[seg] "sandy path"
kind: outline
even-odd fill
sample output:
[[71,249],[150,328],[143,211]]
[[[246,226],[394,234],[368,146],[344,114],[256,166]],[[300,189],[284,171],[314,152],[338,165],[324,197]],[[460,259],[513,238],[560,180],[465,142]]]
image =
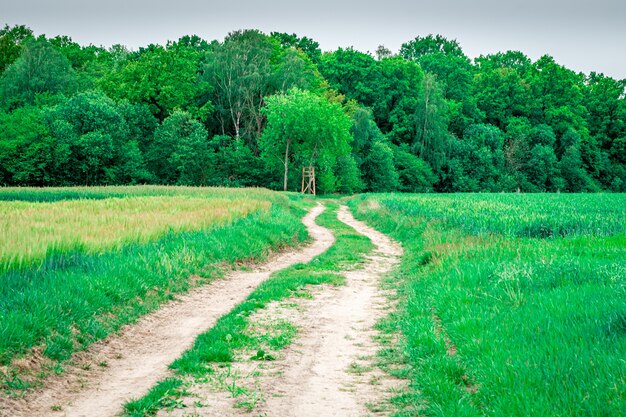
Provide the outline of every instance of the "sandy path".
[[268,416],[286,417],[291,416],[305,417],[310,416],[361,416],[371,414],[367,407],[368,403],[375,403],[384,396],[383,387],[364,381],[357,375],[347,371],[351,364],[358,363],[360,358],[374,356],[378,348],[371,338],[375,333],[372,329],[376,321],[384,315],[384,298],[379,289],[379,279],[397,264],[402,253],[402,248],[385,235],[354,219],[347,207],[342,206],[339,212],[339,219],[370,239],[376,247],[373,255],[369,256],[362,270],[344,272],[347,281],[345,286],[329,289],[315,295],[309,312],[297,325],[303,329],[298,342],[288,353],[285,361],[281,365],[283,377],[274,381],[266,396],[266,401],[259,411]]
[[[143,395],[160,380],[169,375],[168,365],[192,345],[197,336],[213,326],[218,319],[244,300],[253,290],[273,272],[297,263],[307,263],[332,245],[334,238],[331,232],[315,223],[316,218],[325,208],[319,204],[302,219],[314,241],[311,245],[299,250],[281,254],[266,264],[250,272],[236,271],[225,279],[194,290],[129,326],[118,336],[110,337],[107,341],[93,346],[80,361],[84,366],[69,370],[55,380],[49,381],[47,388],[20,400],[15,400],[10,404],[0,404],[0,415],[21,416],[64,416],[107,417],[117,415],[126,401]],[[85,359],[91,359],[92,366],[84,367]],[[107,367],[98,367],[97,363],[106,362]]]

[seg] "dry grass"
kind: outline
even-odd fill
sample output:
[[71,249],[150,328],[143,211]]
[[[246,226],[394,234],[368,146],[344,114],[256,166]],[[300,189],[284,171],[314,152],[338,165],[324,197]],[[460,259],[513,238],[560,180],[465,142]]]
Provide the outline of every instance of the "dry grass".
[[149,197],[115,198],[99,200],[70,200],[48,203],[37,203],[18,201],[0,202],[0,268],[7,269],[32,265],[42,261],[50,254],[79,250],[89,253],[104,251],[133,242],[147,242],[171,231],[176,232],[197,230],[217,224],[225,223],[259,209],[268,210],[271,202],[254,199],[240,199],[206,198],[186,196],[147,196]]

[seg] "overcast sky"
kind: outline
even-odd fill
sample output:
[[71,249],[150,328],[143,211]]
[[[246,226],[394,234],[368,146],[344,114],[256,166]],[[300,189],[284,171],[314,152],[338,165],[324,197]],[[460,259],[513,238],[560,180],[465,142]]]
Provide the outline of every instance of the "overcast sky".
[[32,28],[36,34],[44,33],[49,36],[65,34],[82,44],[110,45],[120,43],[132,48],[177,39],[184,34],[197,34],[208,40],[223,39],[231,30],[256,28],[266,32],[277,31],[309,36],[319,42],[323,50],[352,46],[363,51],[374,51],[381,43],[396,53],[402,43],[419,35],[440,34],[459,41],[467,55],[472,57],[505,50],[520,50],[535,60],[545,53],[552,55],[560,63],[577,71],[597,71],[618,78],[626,78],[626,0],[380,0],[373,2],[365,0],[237,0],[233,1],[197,0],[0,0],[0,24],[24,24]]

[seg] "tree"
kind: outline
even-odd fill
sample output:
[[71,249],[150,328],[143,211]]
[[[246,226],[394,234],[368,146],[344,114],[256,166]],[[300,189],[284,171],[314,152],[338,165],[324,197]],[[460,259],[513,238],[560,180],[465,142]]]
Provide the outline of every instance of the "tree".
[[338,191],[344,194],[352,194],[357,193],[363,190],[364,186],[359,168],[356,161],[352,155],[346,155],[338,157],[337,161],[336,169],[336,175],[338,182]]
[[273,71],[272,77],[273,91],[281,92],[285,92],[292,88],[296,87],[304,90],[321,91],[323,81],[317,69],[308,56],[301,51],[294,48],[288,48],[281,52]]
[[566,191],[574,192],[593,191],[595,188],[591,179],[583,167],[581,156],[577,144],[567,147],[559,163],[558,167],[563,179]]
[[37,94],[47,93],[51,94],[69,92],[73,90],[75,83],[75,76],[68,60],[43,38],[27,42],[19,58],[7,68],[0,79],[0,101],[6,108],[11,109],[27,104],[32,104]]
[[505,142],[504,146],[505,168],[507,177],[512,179],[514,188],[526,191],[532,188],[528,181],[525,170],[529,152],[530,151],[529,136],[532,127],[528,119],[524,118],[510,118],[506,127]]
[[0,29],[0,74],[20,56],[24,45],[27,41],[33,38],[33,31],[24,25],[16,25],[12,27],[5,25],[4,28]]
[[352,125],[350,131],[353,137],[352,146],[352,152],[357,165],[360,167],[365,160],[371,148],[372,144],[376,141],[380,141],[384,140],[384,136],[373,119],[372,111],[369,109],[361,106],[357,106],[352,115]]
[[350,49],[339,48],[336,52],[323,54],[320,70],[329,83],[330,87],[345,95],[348,100],[354,100],[360,104],[372,109],[374,120],[383,133],[387,134],[394,143],[410,143],[414,140],[415,134],[414,116],[423,78],[423,73],[419,65],[414,62],[408,61],[399,56],[387,58],[377,61],[371,55]]
[[503,150],[504,139],[502,133],[497,127],[483,124],[469,126],[464,133],[463,139],[453,141],[450,164],[454,169],[448,180],[453,191],[487,191],[491,192],[502,191],[503,186],[501,179],[504,172],[505,158]]
[[197,185],[206,185],[210,158],[207,137],[207,132],[203,125],[192,117],[188,112],[176,111],[171,115],[155,130],[154,140],[149,149],[146,157],[148,165],[159,183],[166,184]]
[[418,193],[433,192],[433,186],[437,181],[437,177],[432,171],[431,167],[424,161],[411,153],[407,144],[394,147],[394,164],[398,173],[399,179],[399,185],[398,190],[403,192]]
[[263,164],[260,158],[256,157],[250,149],[241,138],[237,139],[229,136],[218,136],[213,137],[209,144],[210,153],[209,164],[209,185],[216,186],[244,187],[249,186],[267,185],[264,181],[264,176],[265,172]]
[[375,52],[376,56],[379,61],[385,58],[389,58],[393,56],[392,51],[387,48],[383,45],[379,45],[376,50]]
[[319,65],[321,61],[321,57],[322,53],[320,48],[319,43],[307,37],[299,37],[295,34],[291,34],[275,32],[271,32],[270,36],[278,41],[283,48],[286,49],[294,48],[303,52],[315,65]]
[[449,40],[440,35],[429,35],[425,37],[417,37],[413,40],[403,44],[400,50],[400,55],[406,59],[418,62],[425,71],[437,75],[437,81],[442,82],[444,95],[447,98],[462,102],[468,97],[470,91],[472,76],[472,67],[469,59],[463,52],[457,40]]
[[522,52],[510,50],[504,53],[499,52],[497,53],[484,56],[482,55],[475,59],[475,63],[479,72],[487,73],[493,71],[501,69],[510,69],[515,71],[523,77],[531,71],[532,67],[532,61],[524,54]]
[[551,126],[557,135],[563,134],[566,127],[562,122],[565,118],[566,124],[579,131],[584,130],[584,117],[586,112],[582,102],[583,98],[582,89],[584,79],[582,75],[557,64],[552,57],[545,55],[534,63],[531,82],[534,96],[537,103],[538,111],[531,120],[536,124],[547,124]]
[[526,171],[530,182],[537,187],[537,191],[555,191],[563,189],[564,185],[560,173],[557,159],[552,147],[540,144],[536,144],[531,150],[526,167]]
[[117,99],[125,99],[133,103],[144,103],[158,120],[162,121],[177,110],[187,111],[199,120],[206,120],[213,109],[207,93],[210,87],[208,83],[199,79],[198,75],[204,54],[196,49],[176,44],[165,47],[152,45],[126,57],[119,67],[100,80],[99,85],[110,96]]
[[531,117],[535,103],[530,84],[525,80],[516,69],[496,67],[492,70],[478,72],[474,78],[472,89],[478,107],[485,115],[485,122],[495,125],[502,129],[506,127],[508,120],[514,117]]
[[597,74],[592,72],[587,78],[584,90],[583,101],[587,113],[586,117],[589,134],[597,138],[601,148],[606,149],[610,149],[613,141],[620,137],[626,136],[626,108],[625,104],[626,86],[626,80],[615,80],[602,74]]
[[25,106],[8,114],[0,113],[0,171],[0,184],[5,185],[37,186],[54,185],[57,180],[54,170],[54,164],[62,161],[61,155],[55,154],[55,146],[46,122],[47,107]]
[[416,111],[416,135],[413,147],[418,156],[428,162],[437,174],[439,173],[445,160],[445,151],[449,134],[447,130],[447,106],[435,78],[432,74],[425,74],[420,97]]
[[530,146],[541,145],[549,147],[553,147],[556,141],[556,136],[552,128],[548,125],[544,124],[540,124],[532,128],[529,135],[529,142]]
[[78,94],[62,103],[54,110],[51,128],[58,147],[67,147],[69,154],[66,170],[67,181],[75,184],[88,185],[128,183],[142,182],[150,179],[145,167],[142,153],[136,140],[132,139],[131,130],[121,108],[111,99],[102,93],[93,91]]
[[415,117],[416,110],[422,93],[424,74],[418,64],[404,59],[398,56],[378,60],[378,81],[372,86],[374,99],[372,107],[374,118],[382,132],[386,134],[393,143],[413,143],[416,134]]
[[224,135],[232,133],[235,138],[243,137],[253,150],[257,151],[257,141],[264,126],[264,120],[261,112],[264,102],[264,97],[273,92],[272,64],[271,59],[279,47],[278,42],[255,30],[231,32],[223,43],[214,45],[205,65],[203,79],[213,86],[214,90],[212,98],[216,108],[219,122],[220,134]]
[[348,154],[350,150],[350,143],[352,139],[349,132],[351,121],[339,104],[329,102],[325,99],[312,93],[293,88],[287,94],[280,94],[267,98],[267,106],[262,110],[267,118],[268,124],[259,141],[262,155],[269,164],[279,159],[282,163],[283,169],[283,190],[287,190],[288,186],[290,162],[295,158],[302,163],[308,165],[324,162],[324,166],[334,166],[337,157]]
[[383,141],[377,141],[372,144],[371,149],[366,159],[363,167],[365,180],[367,185],[367,189],[372,192],[389,192],[396,191],[399,186],[399,176],[394,165],[394,156],[391,147]]
[[366,106],[370,107],[374,105],[376,98],[372,91],[380,80],[377,62],[371,55],[349,48],[346,49],[340,48],[333,52],[323,54],[320,67],[320,71],[324,77],[329,83],[331,88],[345,95],[348,100],[354,100]]

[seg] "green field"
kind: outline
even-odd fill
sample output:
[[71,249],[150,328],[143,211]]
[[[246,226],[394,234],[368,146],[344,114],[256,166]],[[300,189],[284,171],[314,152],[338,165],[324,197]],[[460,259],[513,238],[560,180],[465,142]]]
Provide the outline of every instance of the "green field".
[[[501,194],[437,195],[365,195],[350,202],[357,216],[399,240],[406,247],[402,267],[387,284],[399,292],[401,300],[399,311],[380,325],[389,332],[399,331],[403,336],[399,344],[383,351],[381,356],[395,372],[410,379],[410,393],[397,397],[398,415],[463,416],[620,416],[626,409],[626,195]],[[402,365],[402,372],[392,365]]]
[[[123,325],[156,308],[175,294],[219,277],[225,269],[236,263],[265,259],[271,251],[297,244],[306,238],[306,232],[299,220],[299,215],[284,196],[264,190],[238,190],[174,187],[102,187],[71,189],[0,189],[0,263],[0,367],[2,386],[9,391],[38,384],[41,376],[62,370],[59,363],[95,341],[103,338]],[[15,359],[38,352],[43,352],[43,368],[22,370],[14,365]]]
[[[324,283],[343,284],[339,272],[359,263],[373,247],[369,240],[335,219],[338,204],[348,204],[355,216],[400,242],[405,249],[401,265],[383,284],[400,302],[378,326],[389,337],[382,337],[377,362],[382,369],[409,382],[408,390],[393,394],[391,415],[405,416],[622,416],[626,405],[626,194],[366,194],[344,199],[318,199],[328,208],[316,221],[333,232],[337,240],[329,250],[306,265],[296,265],[275,273],[243,302],[197,338],[195,346],[171,365],[172,377],[159,382],[147,395],[126,404],[125,413],[135,416],[152,415],[170,406],[172,396],[185,396],[185,387],[236,360],[232,352],[242,348],[272,353],[288,346],[299,334],[292,326],[272,339],[256,339],[245,332],[250,314],[271,302],[294,296],[309,296],[304,287]],[[308,237],[300,218],[314,201],[260,189],[239,189],[141,186],[43,189],[0,189],[0,378],[3,393],[14,397],[46,384],[47,375],[63,372],[64,363],[75,354],[193,287],[210,282],[242,263],[265,259],[270,252],[303,243]],[[241,393],[243,408],[254,393]]]

